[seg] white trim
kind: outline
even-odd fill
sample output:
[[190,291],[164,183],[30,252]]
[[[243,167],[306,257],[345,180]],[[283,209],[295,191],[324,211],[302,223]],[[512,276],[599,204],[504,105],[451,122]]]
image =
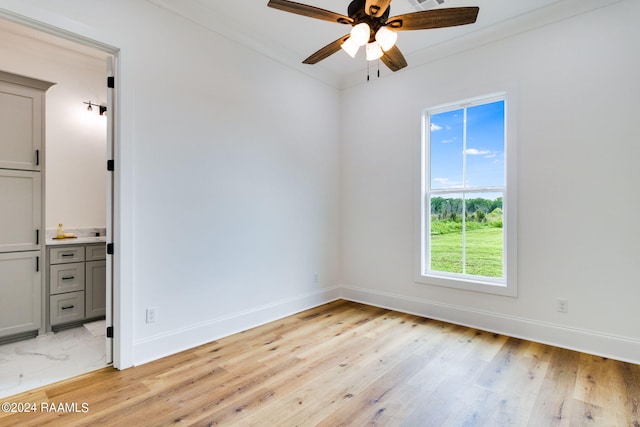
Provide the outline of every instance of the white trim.
[[515,316],[427,300],[419,298],[343,285],[340,293],[343,299],[393,310],[508,336],[613,359],[640,365],[640,340],[631,338],[577,328]]
[[111,55],[115,55],[119,52],[118,48],[108,44],[100,42],[76,33],[68,31],[62,28],[51,25],[26,16],[15,13],[6,9],[0,9],[0,17],[7,20],[44,33],[93,49],[98,50]]
[[207,343],[243,331],[325,304],[340,298],[340,287],[334,287],[287,299],[235,313],[165,333],[146,338],[135,343],[135,366],[139,365]]

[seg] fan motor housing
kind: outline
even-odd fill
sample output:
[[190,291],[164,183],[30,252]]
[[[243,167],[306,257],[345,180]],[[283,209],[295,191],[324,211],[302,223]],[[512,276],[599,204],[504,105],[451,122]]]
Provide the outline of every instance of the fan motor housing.
[[375,17],[370,15],[365,12],[366,0],[353,0],[348,7],[348,16],[354,20],[353,26],[363,22],[368,24],[371,29],[371,37],[374,37],[375,32],[381,27],[384,26],[390,14],[390,5],[380,17]]

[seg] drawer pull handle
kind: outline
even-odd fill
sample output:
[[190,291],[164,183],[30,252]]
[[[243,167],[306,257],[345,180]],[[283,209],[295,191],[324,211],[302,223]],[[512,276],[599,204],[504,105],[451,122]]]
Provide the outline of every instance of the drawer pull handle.
[[75,255],[72,253],[67,253],[65,254],[61,254],[62,257],[68,257],[72,256],[71,257]]
[[71,280],[75,278],[75,276],[66,276],[61,278],[63,280]]
[[74,307],[74,305],[70,305],[68,306],[64,306],[60,308],[63,310],[73,309]]

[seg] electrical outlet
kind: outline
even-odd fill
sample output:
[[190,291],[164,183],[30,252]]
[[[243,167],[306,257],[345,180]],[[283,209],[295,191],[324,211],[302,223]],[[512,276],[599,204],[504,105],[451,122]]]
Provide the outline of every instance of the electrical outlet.
[[313,282],[314,284],[318,284],[319,282],[319,276],[318,272],[314,272],[313,277]]
[[568,313],[568,300],[564,298],[558,298],[557,301],[557,311],[560,312],[564,313]]
[[152,323],[156,322],[156,309],[154,308],[147,308],[146,311],[146,323]]

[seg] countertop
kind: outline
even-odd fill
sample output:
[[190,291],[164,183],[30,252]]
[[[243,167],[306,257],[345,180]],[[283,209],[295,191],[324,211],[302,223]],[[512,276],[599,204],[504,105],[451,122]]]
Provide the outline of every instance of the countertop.
[[98,237],[90,236],[78,236],[77,238],[57,239],[46,239],[46,246],[72,245],[77,244],[105,243],[106,243],[106,236],[96,236]]

